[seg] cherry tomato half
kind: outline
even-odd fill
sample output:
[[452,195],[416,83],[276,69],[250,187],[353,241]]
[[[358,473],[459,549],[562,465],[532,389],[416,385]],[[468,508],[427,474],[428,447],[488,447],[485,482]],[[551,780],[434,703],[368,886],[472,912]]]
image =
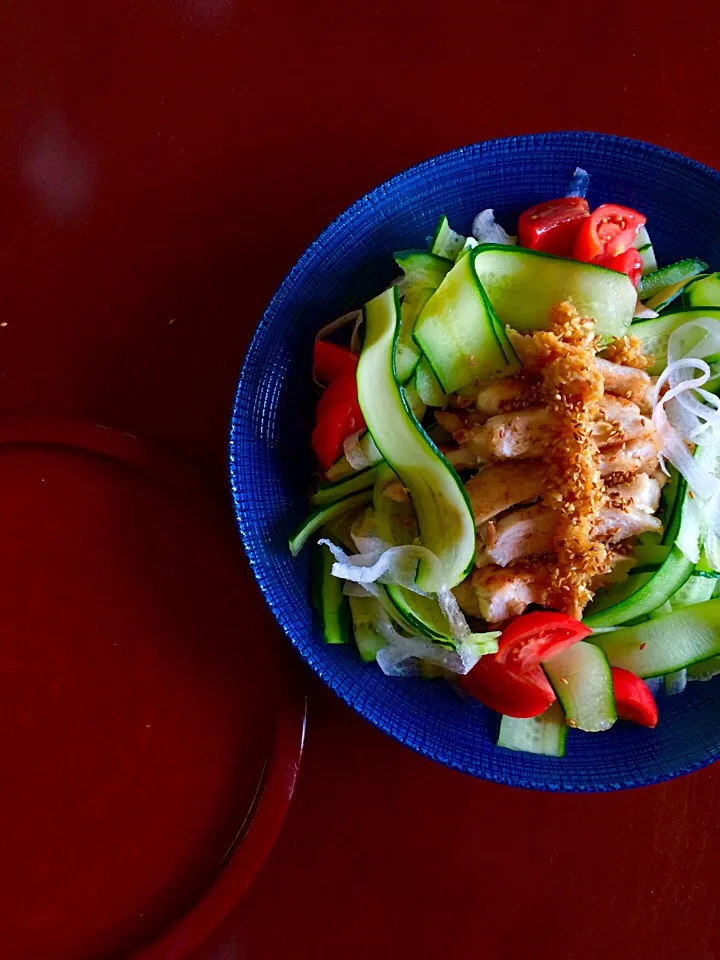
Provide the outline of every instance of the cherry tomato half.
[[626,273],[636,288],[639,286],[643,268],[643,262],[640,254],[633,246],[623,253],[616,255],[602,255],[595,261],[597,264],[622,273]]
[[657,706],[650,690],[642,679],[626,669],[615,667],[611,667],[616,707],[618,718],[654,729],[657,724],[658,720]]
[[316,407],[316,422],[320,421],[332,408],[345,408],[352,404],[357,403],[358,395],[357,390],[356,375],[354,370],[348,370],[335,378],[323,392]]
[[589,209],[586,199],[578,197],[563,197],[538,204],[528,209],[521,214],[518,227],[518,238],[521,246],[560,256],[571,256],[578,232],[584,220],[589,217]]
[[331,407],[318,421],[312,435],[312,446],[323,468],[327,470],[338,458],[342,453],[344,439],[364,427],[364,419],[357,401],[353,401],[350,405]]
[[348,349],[328,341],[319,341],[315,343],[313,354],[313,366],[316,378],[326,384],[330,384],[342,374],[356,370],[358,364],[359,356]]
[[501,635],[496,660],[522,673],[537,666],[542,662],[591,634],[591,629],[566,614],[549,611],[536,611],[519,617],[507,626]]
[[576,238],[572,254],[575,259],[585,262],[594,262],[602,255],[615,256],[623,253],[631,247],[641,226],[645,225],[646,217],[633,209],[614,204],[604,204],[599,207],[582,223]]
[[526,718],[540,715],[557,698],[541,667],[537,666],[521,673],[501,663],[493,655],[486,655],[481,658],[473,669],[465,676],[460,678],[462,685],[467,692],[486,706],[498,712],[511,717]]

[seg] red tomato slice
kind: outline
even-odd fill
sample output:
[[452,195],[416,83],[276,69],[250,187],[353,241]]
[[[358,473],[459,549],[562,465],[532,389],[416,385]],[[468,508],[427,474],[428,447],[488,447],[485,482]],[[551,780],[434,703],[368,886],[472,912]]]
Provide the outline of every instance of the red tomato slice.
[[623,253],[616,255],[603,255],[595,261],[598,265],[604,266],[610,269],[627,274],[637,289],[642,275],[643,262],[640,254],[633,246]]
[[320,341],[315,343],[313,355],[313,365],[315,376],[324,383],[329,384],[338,378],[341,374],[356,370],[359,357],[348,349],[328,341]]
[[342,407],[333,407],[319,419],[312,435],[312,447],[324,469],[328,469],[338,458],[343,450],[343,440],[363,427],[365,423],[357,401],[353,401],[350,405]]
[[538,204],[528,209],[521,214],[518,227],[518,238],[521,246],[560,256],[571,256],[578,232],[584,220],[589,217],[589,209],[586,199],[577,197],[564,197]]
[[646,221],[646,217],[633,209],[613,204],[602,204],[582,224],[577,235],[573,251],[573,258],[585,262],[592,262],[602,255],[616,256],[623,253],[631,247],[640,228]]
[[499,648],[496,658],[498,662],[503,663],[521,673],[536,667],[542,662],[591,634],[591,629],[567,615],[550,611],[538,611],[520,616],[505,628],[499,642]]
[[349,370],[336,377],[323,392],[316,407],[316,422],[319,422],[332,408],[346,408],[357,402],[358,397],[357,390],[356,375],[354,370]]
[[499,662],[490,654],[481,658],[470,673],[459,679],[467,692],[486,706],[498,712],[511,717],[526,718],[540,715],[557,698],[541,667],[537,666],[528,670],[522,674]]
[[646,727],[653,728],[657,725],[658,719],[657,706],[650,690],[642,679],[626,669],[615,667],[611,668],[617,714],[620,719],[626,720]]

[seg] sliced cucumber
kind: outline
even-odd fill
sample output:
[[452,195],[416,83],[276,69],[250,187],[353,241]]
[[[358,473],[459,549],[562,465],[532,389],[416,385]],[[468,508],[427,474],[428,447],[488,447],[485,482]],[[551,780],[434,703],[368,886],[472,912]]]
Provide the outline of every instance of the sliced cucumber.
[[471,236],[466,239],[464,244],[456,258],[456,263],[471,251],[470,250],[474,249],[478,245],[478,241],[473,237]]
[[419,422],[422,422],[426,412],[427,406],[425,402],[420,396],[418,392],[414,380],[405,384],[402,388],[406,401],[412,413]]
[[474,562],[475,544],[475,526],[472,512],[462,481],[432,442],[411,412],[394,376],[392,361],[395,337],[400,324],[400,306],[396,288],[391,288],[369,302],[364,309],[366,336],[357,371],[358,398],[368,429],[385,460],[394,471],[408,492],[415,511],[421,542],[439,558],[442,577],[438,583],[429,565],[420,561],[416,579],[419,589],[429,593],[445,586],[452,587],[462,580]]
[[426,304],[415,326],[414,337],[426,357],[445,393],[454,392],[477,379],[489,377],[508,369],[508,361],[502,344],[506,336],[498,334],[497,321],[487,297],[478,280],[474,265],[476,254],[485,247],[479,246],[456,264]]
[[325,476],[328,481],[327,485],[331,485],[344,479],[356,472],[345,456],[343,455],[325,472]]
[[596,607],[593,601],[582,621],[592,628],[619,625],[650,613],[660,606],[676,593],[692,574],[694,566],[677,547],[673,547],[668,558],[656,572],[651,574],[638,574],[636,583],[638,587],[634,592],[610,606],[604,607],[600,604]]
[[[416,593],[402,586],[387,584],[385,590],[390,604],[389,612],[395,611],[402,623],[414,633],[418,633],[434,640],[452,642],[452,629],[435,596]],[[394,545],[413,544],[418,532],[414,512],[409,501],[397,500],[385,493],[386,487],[397,480],[396,474],[384,463],[378,470],[373,499],[375,526],[379,537]]]
[[699,278],[688,284],[684,294],[685,301],[688,306],[693,308],[711,306],[720,308],[720,273],[712,273],[707,276]]
[[522,331],[547,328],[550,307],[562,300],[571,300],[582,315],[595,318],[597,334],[610,337],[623,335],[631,323],[637,300],[636,290],[626,275],[597,266],[508,245],[481,245],[471,254],[479,279],[501,323]]
[[450,641],[452,634],[451,628],[435,597],[418,594],[400,586],[388,584],[385,588],[388,596],[404,621],[412,630],[436,641]]
[[660,618],[650,620],[632,627],[628,626],[611,632],[592,636],[591,642],[604,650],[611,664],[630,670],[643,678],[662,676],[685,668],[720,654],[720,599],[714,599],[700,604],[680,609]]
[[443,214],[439,220],[431,244],[430,250],[432,254],[454,260],[464,245],[466,238],[450,228],[447,217]]
[[713,578],[700,575],[695,575],[696,571],[686,582],[670,599],[670,604],[673,610],[693,605],[707,601],[711,599],[716,585]]
[[373,493],[373,525],[377,536],[382,540],[395,546],[400,546],[413,543],[418,534],[416,519],[412,505],[408,499],[397,499],[385,492],[388,486],[399,481],[393,470],[386,464],[382,464],[378,469],[377,477]]
[[326,643],[333,644],[347,643],[349,639],[349,610],[348,599],[343,593],[343,582],[332,575],[331,570],[334,559],[326,545],[316,544],[313,553],[313,600],[321,620],[323,636]]
[[656,571],[664,563],[668,556],[670,551],[670,546],[659,544],[640,544],[634,548],[633,556],[636,561],[636,565],[632,570],[633,574]]
[[556,701],[542,714],[536,717],[524,719],[503,716],[501,720],[497,745],[506,749],[562,758],[565,754],[565,748],[568,729],[562,709]]
[[600,647],[584,641],[580,641],[545,662],[543,666],[562,706],[568,726],[591,732],[598,732],[609,729],[617,719],[610,666],[606,657]]
[[663,308],[682,292],[689,281],[694,277],[706,270],[708,265],[703,261],[696,258],[689,258],[656,270],[641,277],[637,295],[649,309],[658,310]]
[[640,254],[643,262],[643,275],[653,272],[657,270],[657,262],[653,246],[649,235],[644,224],[640,229],[633,244]]
[[378,650],[386,645],[386,641],[378,631],[377,626],[380,608],[377,600],[372,597],[361,597],[349,596],[349,602],[352,619],[354,638],[362,660],[368,662],[375,661]]
[[408,284],[412,286],[437,288],[453,265],[453,260],[414,248],[394,253],[393,258],[398,266],[402,269]]
[[426,405],[430,407],[445,407],[449,401],[449,397],[444,392],[426,358],[422,358],[415,371],[415,379],[414,383],[417,394]]
[[440,284],[453,265],[452,261],[421,250],[407,250],[395,254],[394,259],[405,273],[405,289],[402,306],[402,321],[395,348],[395,366],[398,379],[402,383],[406,383],[412,375],[421,357],[421,351],[413,339],[413,332],[416,321],[427,301]]
[[693,665],[687,668],[686,672],[688,681],[705,681],[715,678],[720,672],[720,656],[710,658],[702,662]]
[[637,593],[655,574],[659,569],[659,565],[650,565],[646,566],[633,568],[626,580],[611,585],[599,591],[584,613],[583,622],[587,622],[594,629],[598,626],[608,626],[604,624],[589,623],[590,619],[598,617],[600,613],[614,608]]
[[331,504],[353,493],[368,489],[374,486],[378,467],[374,466],[356,472],[334,483],[326,484],[321,484],[316,492],[310,499],[311,506],[322,506]]
[[661,505],[663,525],[663,532],[659,543],[668,548],[673,544],[677,533],[683,503],[686,495],[687,483],[674,467],[670,466],[670,478],[663,488],[661,494]]
[[340,500],[317,508],[305,519],[288,541],[291,554],[297,556],[311,535],[327,522],[344,513],[372,500],[372,489],[367,489],[349,495]]
[[[659,607],[649,613],[647,618],[652,619],[664,616],[672,612],[672,606],[668,600]],[[642,622],[639,617],[638,620],[633,620],[633,622]]]
[[671,333],[678,328],[689,321],[705,317],[720,319],[720,308],[708,307],[676,310],[653,319],[635,321],[632,325],[632,334],[640,338],[642,344],[643,352],[654,358],[654,364],[647,370],[650,374],[655,375],[660,374],[667,365],[668,340]]

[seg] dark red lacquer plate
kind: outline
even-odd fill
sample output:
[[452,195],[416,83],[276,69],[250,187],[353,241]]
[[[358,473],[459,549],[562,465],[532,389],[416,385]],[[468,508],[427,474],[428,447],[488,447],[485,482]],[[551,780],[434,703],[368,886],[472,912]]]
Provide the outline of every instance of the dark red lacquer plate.
[[167,960],[184,956],[212,930],[245,890],[275,840],[293,791],[304,731],[304,702],[272,631],[249,635],[244,612],[254,597],[240,566],[234,534],[195,474],[124,434],[84,424],[26,420],[0,423],[0,556],[0,956],[5,960],[106,960],[131,956]]

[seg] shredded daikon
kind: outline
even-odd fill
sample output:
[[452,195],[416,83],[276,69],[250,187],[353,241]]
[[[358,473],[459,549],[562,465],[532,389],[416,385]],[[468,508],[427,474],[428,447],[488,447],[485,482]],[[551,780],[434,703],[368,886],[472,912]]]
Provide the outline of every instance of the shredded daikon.
[[587,171],[580,167],[576,167],[566,193],[566,197],[577,197],[584,198],[589,187],[590,175]]
[[472,225],[472,236],[480,243],[490,243],[510,245],[517,243],[517,238],[509,236],[505,230],[496,222],[493,209],[486,209],[479,212],[475,218]]
[[713,357],[720,353],[720,321],[710,318],[699,318],[683,325],[671,333],[668,342],[668,364],[656,383],[653,401],[653,420],[661,446],[662,457],[673,464],[685,478],[693,494],[706,502],[720,495],[720,478],[714,464],[710,464],[707,457],[692,455],[688,444],[695,443],[703,447],[707,444],[717,445],[720,440],[720,400],[713,394],[703,388],[713,373],[705,357]]
[[343,442],[343,449],[345,457],[352,468],[357,471],[364,469],[377,463],[382,459],[381,455],[371,436],[364,429],[347,437]]

